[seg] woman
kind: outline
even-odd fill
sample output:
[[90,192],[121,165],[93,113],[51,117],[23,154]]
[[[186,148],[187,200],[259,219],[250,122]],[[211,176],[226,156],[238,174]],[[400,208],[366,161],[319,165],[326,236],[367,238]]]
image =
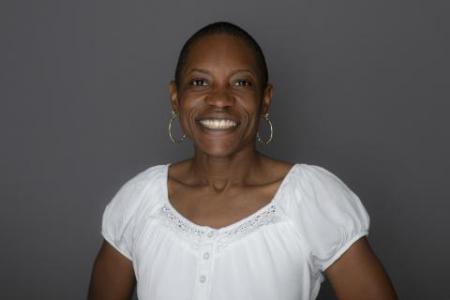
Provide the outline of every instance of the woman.
[[170,83],[170,96],[173,113],[169,128],[175,119],[179,120],[185,135],[178,139],[169,134],[174,143],[190,137],[195,149],[194,157],[180,162],[150,167],[125,183],[106,208],[103,216],[102,233],[105,240],[95,262],[88,299],[129,299],[137,279],[137,292],[139,299],[239,299],[315,299],[326,275],[339,299],[396,299],[394,289],[368,243],[369,216],[357,196],[337,177],[321,167],[307,164],[294,164],[273,159],[255,151],[255,140],[268,143],[272,137],[263,138],[257,133],[261,119],[271,127],[268,111],[272,98],[272,87],[268,82],[267,68],[261,48],[248,33],[233,24],[222,22],[205,26],[187,41],[180,54],[174,81]]

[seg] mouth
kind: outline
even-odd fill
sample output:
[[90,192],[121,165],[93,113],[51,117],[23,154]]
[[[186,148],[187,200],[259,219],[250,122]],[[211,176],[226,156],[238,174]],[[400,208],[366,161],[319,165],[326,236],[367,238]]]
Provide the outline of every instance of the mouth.
[[235,128],[239,125],[236,121],[229,119],[202,119],[197,122],[202,126],[202,127],[211,130],[229,130]]

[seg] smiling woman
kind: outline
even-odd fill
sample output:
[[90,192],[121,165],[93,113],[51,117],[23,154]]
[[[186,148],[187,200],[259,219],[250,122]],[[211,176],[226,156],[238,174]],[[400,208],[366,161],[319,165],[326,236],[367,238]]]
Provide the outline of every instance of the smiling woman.
[[254,39],[242,29],[230,23],[220,22],[205,26],[187,41],[180,54],[174,80],[170,84],[170,102],[173,112],[171,122],[178,118],[186,137],[192,141],[195,151],[192,158],[170,164],[151,166],[125,183],[105,209],[102,226],[104,242],[95,262],[88,299],[129,299],[136,282],[138,299],[238,299],[268,299],[298,300],[315,299],[325,276],[329,279],[339,299],[397,299],[394,290],[380,263],[372,251],[366,237],[369,230],[370,219],[360,199],[336,176],[322,167],[301,163],[290,163],[268,157],[255,150],[260,119],[270,122],[268,113],[272,97],[272,85],[268,83],[268,73],[263,53]]

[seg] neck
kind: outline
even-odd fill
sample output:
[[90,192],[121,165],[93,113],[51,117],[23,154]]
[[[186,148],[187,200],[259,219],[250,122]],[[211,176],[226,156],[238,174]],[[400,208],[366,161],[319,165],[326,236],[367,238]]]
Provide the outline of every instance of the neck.
[[193,159],[190,167],[192,175],[199,181],[199,183],[211,186],[215,191],[222,191],[231,185],[242,185],[246,182],[248,182],[250,175],[255,173],[255,170],[261,167],[262,155],[254,149],[249,149],[247,150],[241,151],[231,156],[221,157],[213,157],[202,153],[196,152]]

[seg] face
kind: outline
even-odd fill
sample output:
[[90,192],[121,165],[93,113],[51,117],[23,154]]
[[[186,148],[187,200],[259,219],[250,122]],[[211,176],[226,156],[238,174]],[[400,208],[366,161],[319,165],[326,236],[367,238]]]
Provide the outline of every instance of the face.
[[267,112],[271,101],[271,85],[262,89],[261,85],[258,66],[252,49],[240,38],[225,34],[216,34],[203,37],[191,46],[178,88],[173,81],[170,86],[171,104],[173,109],[178,113],[184,133],[191,138],[197,151],[200,151],[208,155],[222,157],[232,155],[239,151],[255,147],[255,138],[261,116]]

